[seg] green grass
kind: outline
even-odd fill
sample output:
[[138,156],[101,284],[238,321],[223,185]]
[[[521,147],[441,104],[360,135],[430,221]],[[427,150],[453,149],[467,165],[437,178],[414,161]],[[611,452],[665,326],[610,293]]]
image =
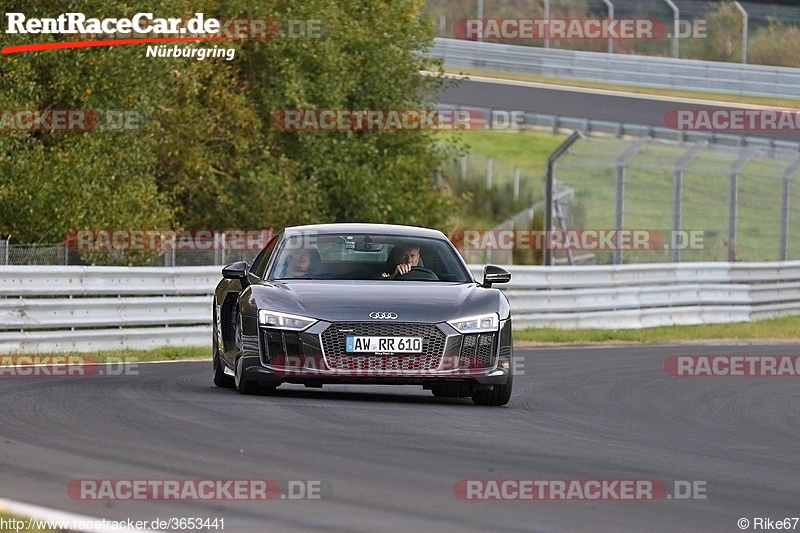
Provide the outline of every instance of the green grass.
[[800,106],[800,99],[774,98],[717,93],[700,91],[679,90],[633,86],[629,85],[559,78],[475,69],[445,68],[445,72],[452,74],[458,74],[510,80],[523,81],[565,86],[627,92],[648,95],[709,100],[723,102],[794,108]]
[[701,340],[790,340],[800,342],[800,316],[788,316],[747,323],[716,324],[689,326],[666,326],[653,328],[616,330],[592,329],[567,330],[550,328],[534,328],[514,332],[514,342],[529,342],[549,344],[644,343],[644,344],[686,342]]
[[[440,133],[443,142],[464,146],[470,152],[488,155],[503,163],[538,173],[544,177],[547,157],[569,136],[561,134],[552,135],[529,131],[520,131],[510,132],[495,130],[476,130],[457,133],[444,131]],[[502,173],[496,164],[493,172],[499,180],[511,181],[514,174]],[[481,174],[485,173],[485,169],[480,169]]]
[[135,350],[129,349],[93,352],[55,352],[36,354],[8,354],[0,356],[0,360],[8,357],[12,358],[21,356],[49,357],[64,357],[85,358],[85,361],[101,363],[106,362],[118,362],[122,361],[131,362],[166,361],[188,359],[211,359],[211,346],[206,347],[163,347],[147,350]]

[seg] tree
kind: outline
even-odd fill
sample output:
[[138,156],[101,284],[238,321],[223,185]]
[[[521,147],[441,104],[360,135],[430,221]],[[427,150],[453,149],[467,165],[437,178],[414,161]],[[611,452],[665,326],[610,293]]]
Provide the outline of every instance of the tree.
[[[214,46],[235,48],[235,60],[146,57],[146,45],[104,47],[22,53],[0,56],[0,110],[82,109],[95,111],[124,110],[141,117],[137,129],[118,131],[0,131],[0,233],[13,234],[16,241],[57,241],[69,230],[112,228],[152,229],[183,228],[259,228],[328,221],[368,221],[440,226],[447,218],[451,200],[435,188],[431,175],[444,156],[431,131],[331,132],[283,132],[274,130],[270,119],[281,109],[406,109],[427,106],[442,83],[441,76],[419,76],[419,70],[428,66],[441,73],[441,65],[418,53],[432,43],[432,25],[419,0],[403,0],[378,4],[353,0],[312,0],[302,3],[267,1],[256,6],[242,0],[197,2],[182,0],[168,4],[145,2],[136,12],[152,12],[158,17],[190,16],[199,11],[207,17],[281,20],[285,30],[289,21],[318,21],[322,35],[214,42]],[[120,0],[44,0],[33,5],[21,0],[11,0],[0,14],[19,11],[29,17],[54,17],[64,12],[83,12],[89,17],[132,17],[135,13]],[[67,39],[71,36],[6,34],[5,45]],[[178,44],[182,47],[212,47],[210,43]]]

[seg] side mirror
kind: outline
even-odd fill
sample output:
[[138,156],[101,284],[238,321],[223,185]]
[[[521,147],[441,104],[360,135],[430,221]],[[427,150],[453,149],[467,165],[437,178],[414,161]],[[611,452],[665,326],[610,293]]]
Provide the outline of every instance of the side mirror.
[[245,261],[239,261],[225,266],[222,270],[222,276],[226,279],[246,281],[248,274],[248,263]]
[[511,279],[511,274],[506,270],[500,267],[493,265],[488,265],[484,267],[483,286],[487,288],[491,287],[493,283],[508,283]]

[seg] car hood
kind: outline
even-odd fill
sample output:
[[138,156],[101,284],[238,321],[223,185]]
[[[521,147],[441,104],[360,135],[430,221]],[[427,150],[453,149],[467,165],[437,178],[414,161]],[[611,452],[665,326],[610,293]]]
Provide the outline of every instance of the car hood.
[[273,282],[253,287],[252,295],[258,308],[299,314],[326,321],[367,321],[371,312],[396,312],[398,321],[417,322],[439,322],[455,318],[499,311],[501,319],[508,315],[507,299],[496,289],[487,289],[471,283],[400,282],[383,280],[369,281],[324,281],[300,280],[289,282]]

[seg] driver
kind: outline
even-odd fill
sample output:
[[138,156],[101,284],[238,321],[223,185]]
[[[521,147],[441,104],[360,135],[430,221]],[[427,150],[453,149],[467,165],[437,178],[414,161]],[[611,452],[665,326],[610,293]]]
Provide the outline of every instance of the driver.
[[420,249],[418,245],[407,243],[409,244],[397,244],[390,252],[388,264],[389,267],[387,272],[383,272],[381,276],[384,279],[394,279],[399,276],[409,273],[413,267],[418,266],[420,258]]

